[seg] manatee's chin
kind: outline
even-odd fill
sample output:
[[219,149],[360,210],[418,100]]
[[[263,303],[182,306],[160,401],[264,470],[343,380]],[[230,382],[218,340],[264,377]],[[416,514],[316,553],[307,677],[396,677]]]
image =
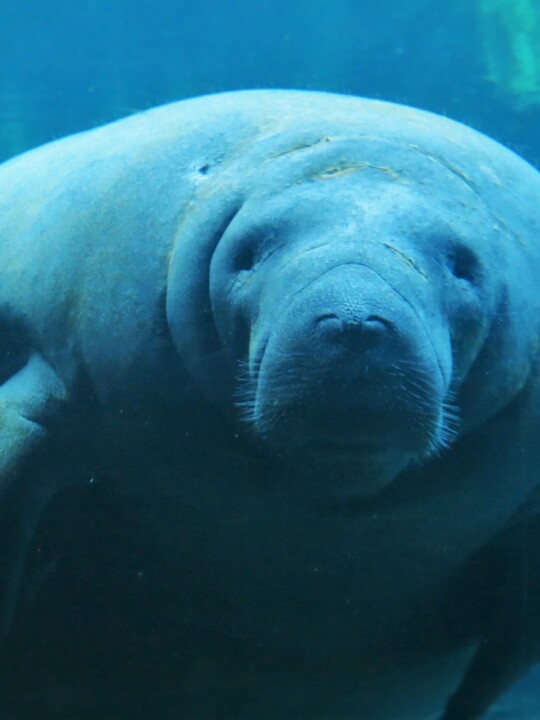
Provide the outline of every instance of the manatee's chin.
[[448,427],[448,411],[445,403],[432,395],[420,405],[410,402],[393,402],[393,397],[378,396],[381,407],[361,405],[361,401],[351,403],[346,412],[330,403],[326,406],[300,401],[294,404],[285,402],[292,396],[283,391],[274,397],[259,393],[246,419],[251,436],[262,450],[290,470],[299,487],[321,496],[355,500],[376,493],[388,485],[410,466],[423,463],[449,444],[453,436]]
[[319,438],[294,447],[285,445],[273,450],[278,452],[284,463],[292,469],[297,477],[304,479],[312,492],[339,499],[357,499],[376,493],[388,485],[416,459],[414,455],[384,447],[372,440],[342,441]]
[[304,451],[314,455],[326,458],[331,462],[333,457],[338,460],[343,457],[348,458],[355,458],[368,457],[381,452],[380,445],[373,440],[341,440],[321,438],[309,441],[304,446]]
[[434,408],[429,418],[410,415],[397,418],[390,415],[372,416],[360,427],[355,428],[349,424],[340,422],[330,414],[325,424],[312,422],[308,413],[292,418],[286,415],[272,418],[269,412],[251,417],[251,434],[266,453],[276,458],[293,473],[303,487],[319,494],[341,498],[357,499],[377,492],[389,484],[401,473],[412,465],[420,464],[437,454],[444,445],[445,413],[441,404],[438,411]]

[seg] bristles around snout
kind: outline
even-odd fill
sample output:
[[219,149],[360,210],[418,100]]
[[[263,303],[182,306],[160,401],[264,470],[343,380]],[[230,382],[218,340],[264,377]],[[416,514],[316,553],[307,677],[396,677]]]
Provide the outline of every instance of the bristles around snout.
[[[381,401],[387,405],[393,403],[406,413],[417,426],[418,434],[426,437],[425,448],[418,457],[419,461],[432,457],[450,447],[457,438],[460,420],[458,409],[454,402],[454,394],[448,390],[443,399],[434,397],[435,390],[431,373],[415,361],[401,360],[387,367],[385,375],[388,381],[388,387],[381,387]],[[314,381],[306,366],[306,358],[298,356],[295,361],[282,364],[272,374],[271,378],[265,377],[264,394],[270,401],[258,402],[261,374],[261,362],[255,364],[240,360],[236,379],[235,404],[241,421],[254,430],[259,438],[263,439],[282,423],[287,414],[287,403],[285,394],[291,397],[304,398],[309,408],[309,399],[313,396]],[[314,387],[322,381],[317,379]],[[433,415],[437,415],[436,423]]]

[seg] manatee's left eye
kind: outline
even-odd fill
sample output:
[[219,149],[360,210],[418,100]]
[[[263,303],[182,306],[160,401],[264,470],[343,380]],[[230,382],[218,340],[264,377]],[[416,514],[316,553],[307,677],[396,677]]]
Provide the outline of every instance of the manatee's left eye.
[[242,271],[247,271],[252,269],[256,262],[256,251],[253,243],[245,244],[245,245],[237,250],[238,251],[234,254],[233,265],[234,272],[238,273]]
[[477,257],[473,251],[468,247],[464,245],[454,245],[450,250],[447,257],[448,268],[455,278],[461,280],[474,284],[478,280],[479,268],[479,262]]

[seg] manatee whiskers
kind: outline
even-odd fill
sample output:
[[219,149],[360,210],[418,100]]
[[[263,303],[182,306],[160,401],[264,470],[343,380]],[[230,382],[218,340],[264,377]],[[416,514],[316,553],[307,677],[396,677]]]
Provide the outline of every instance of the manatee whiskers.
[[[429,370],[414,362],[405,360],[392,363],[381,372],[372,373],[368,367],[356,378],[340,378],[340,370],[313,375],[313,360],[302,353],[287,356],[295,361],[283,366],[279,362],[274,365],[270,376],[262,373],[262,358],[255,363],[239,360],[236,378],[235,403],[241,421],[249,426],[259,440],[273,444],[280,436],[286,444],[296,444],[299,438],[307,438],[312,444],[322,429],[321,440],[326,436],[317,419],[324,416],[330,430],[330,441],[335,442],[336,448],[357,448],[357,452],[361,452],[366,440],[375,447],[380,443],[380,450],[393,448],[392,414],[397,406],[413,432],[406,444],[412,443],[422,446],[413,453],[420,462],[449,447],[457,436],[458,416],[452,394],[447,392],[443,401],[438,396],[437,387]],[[344,392],[353,399],[351,421],[342,439],[338,436],[332,440],[332,402],[328,403],[328,413],[324,409],[327,397],[332,400],[332,390],[339,381],[343,386]],[[382,418],[374,417],[375,426],[370,426],[369,407],[375,396],[379,408],[385,408]],[[401,444],[406,436],[398,432],[396,438]],[[388,415],[388,425],[384,427],[384,414]],[[358,432],[358,441],[354,440],[355,424]],[[343,423],[343,418],[336,416],[336,424]],[[359,405],[353,406],[355,394]],[[367,398],[367,410],[362,410]],[[379,422],[379,431],[374,429]]]
[[292,365],[273,375],[271,381],[266,383],[265,392],[277,399],[269,407],[265,405],[262,413],[257,399],[257,395],[261,373],[262,358],[257,364],[252,365],[247,361],[239,361],[234,396],[234,406],[240,410],[240,421],[252,425],[256,422],[262,427],[273,425],[283,411],[277,411],[278,399],[282,394],[285,380],[289,391],[301,390],[311,384],[305,379],[304,369],[299,365]]
[[441,426],[439,430],[440,442],[440,446],[442,449],[450,447],[454,441],[459,437],[459,427],[461,420],[458,406],[454,402],[453,394],[448,392],[446,397],[443,401],[441,409],[442,411],[442,419]]
[[[459,408],[456,402],[456,393],[451,387],[447,389],[440,405],[440,424],[437,430],[437,437],[433,449],[435,451],[448,448],[457,438],[459,434],[459,427],[461,420]],[[422,383],[430,382],[425,378],[426,370],[420,367],[416,367],[416,372],[419,373],[418,378],[414,379],[408,377],[408,381],[411,386],[416,386],[424,393],[426,389]]]
[[[431,413],[433,400],[433,383],[427,370],[417,363],[407,360],[401,360],[391,366],[395,376],[401,377],[403,381],[399,387],[405,392],[405,402],[415,401],[414,411],[427,410]],[[438,401],[439,409],[439,417],[437,426],[427,431],[429,439],[425,458],[430,457],[447,448],[454,442],[458,435],[460,419],[459,410],[454,401],[455,397],[454,392],[448,389],[442,401]],[[410,371],[405,372],[403,366],[409,367]]]
[[457,426],[459,423],[459,418],[454,407],[444,402],[441,407],[441,414],[439,426],[432,431],[427,451],[424,457],[425,459],[430,458],[451,447],[458,436],[458,431]]

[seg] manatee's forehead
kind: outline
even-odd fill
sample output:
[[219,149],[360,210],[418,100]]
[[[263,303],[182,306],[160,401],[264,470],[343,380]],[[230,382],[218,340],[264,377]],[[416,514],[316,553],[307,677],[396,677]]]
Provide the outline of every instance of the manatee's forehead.
[[432,208],[445,206],[448,217],[463,207],[470,216],[482,208],[489,211],[491,203],[489,185],[498,182],[494,175],[483,175],[484,171],[477,167],[471,170],[402,140],[376,135],[326,135],[290,132],[262,139],[246,155],[230,165],[225,172],[231,182],[241,186],[243,193],[250,203],[256,204],[259,212],[279,198],[282,204],[299,202],[300,198],[313,203],[329,203],[333,199],[352,209],[361,204],[365,213],[371,201],[372,211],[381,213],[381,195],[394,199],[398,205],[414,195],[416,208],[427,202]]
[[267,236],[281,242],[288,236],[298,242],[316,242],[319,236],[338,239],[342,242],[361,242],[404,239],[420,247],[431,236],[454,235],[465,242],[477,243],[493,235],[490,231],[499,222],[475,188],[457,172],[410,149],[399,148],[373,141],[367,152],[364,143],[345,141],[334,148],[292,152],[288,158],[280,157],[260,167],[242,208],[228,231],[248,234],[255,238]]
[[453,163],[448,157],[404,139],[375,132],[354,131],[349,127],[329,126],[300,128],[294,126],[285,128],[279,132],[259,136],[251,147],[240,153],[231,164],[231,172],[236,173],[240,171],[249,177],[250,187],[255,177],[263,177],[265,183],[277,182],[283,185],[305,180],[321,181],[355,172],[376,171],[385,175],[390,180],[402,182],[425,182],[436,176],[440,182],[453,177],[470,186],[481,183],[484,179],[497,182],[496,178],[484,168],[485,177],[478,178],[479,167],[465,168],[462,163]]

